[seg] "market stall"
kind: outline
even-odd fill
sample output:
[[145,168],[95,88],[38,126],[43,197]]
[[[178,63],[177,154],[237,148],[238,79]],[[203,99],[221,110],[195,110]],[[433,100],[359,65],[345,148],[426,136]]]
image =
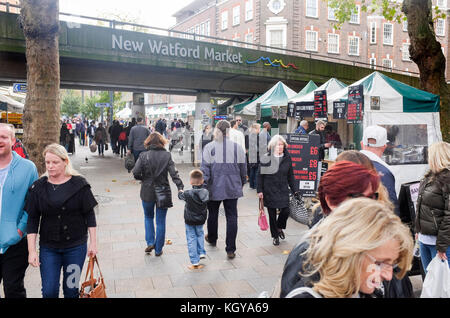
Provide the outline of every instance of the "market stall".
[[[362,87],[363,108],[361,129],[355,129],[354,140],[358,145],[362,138],[362,132],[365,127],[372,125],[379,125],[385,127],[388,132],[388,147],[383,155],[383,160],[390,165],[396,179],[396,189],[398,194],[401,184],[419,180],[424,174],[428,168],[427,150],[430,145],[442,139],[439,118],[440,100],[439,96],[420,90],[390,78],[378,71],[373,73],[349,86],[350,87]],[[335,102],[347,102],[349,88],[345,88],[328,97],[329,106]],[[332,114],[333,106],[327,110]]]

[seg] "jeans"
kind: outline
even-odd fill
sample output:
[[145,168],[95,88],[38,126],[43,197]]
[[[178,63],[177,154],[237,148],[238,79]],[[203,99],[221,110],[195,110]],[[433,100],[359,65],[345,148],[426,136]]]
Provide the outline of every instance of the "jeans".
[[185,224],[186,230],[186,236],[189,256],[190,260],[193,265],[197,265],[200,260],[200,255],[206,255],[204,247],[204,236],[203,225],[195,225],[197,226]]
[[[422,265],[424,270],[425,274],[427,273],[427,268],[432,259],[436,256],[437,252],[436,245],[431,245],[425,244],[419,241],[420,253]],[[450,247],[448,247],[446,253],[448,261],[450,268]]]
[[140,153],[144,152],[146,150],[132,150],[133,155],[135,159],[135,161],[136,163],[139,157]]
[[[144,211],[145,219],[145,239],[148,246],[155,246],[155,253],[160,254],[164,245],[165,241],[166,219],[167,212],[167,208],[163,209],[156,207],[156,202],[150,202],[142,201]],[[156,234],[155,231],[155,206],[156,208]]]
[[42,292],[43,298],[58,298],[59,294],[61,271],[61,267],[63,270],[63,290],[64,298],[79,298],[79,284],[84,262],[87,254],[87,245],[85,242],[84,244],[70,248],[66,248],[58,249],[41,246],[40,248],[39,259],[41,264],[40,269],[42,284]]
[[28,248],[27,239],[24,238],[16,244],[9,247],[4,254],[0,254],[0,284],[3,280],[3,286],[5,298],[26,298],[26,291],[24,285],[24,279],[26,270],[28,266]]
[[255,189],[257,188],[257,183],[258,167],[256,164],[255,166],[251,166],[249,169],[249,180],[250,188]]
[[212,243],[216,242],[218,238],[218,219],[219,209],[221,202],[223,202],[225,211],[226,221],[226,249],[225,247],[227,253],[235,252],[236,248],[236,240],[238,227],[237,204],[238,199],[227,199],[222,201],[210,201],[207,203],[208,209],[207,229],[208,231],[208,241]]

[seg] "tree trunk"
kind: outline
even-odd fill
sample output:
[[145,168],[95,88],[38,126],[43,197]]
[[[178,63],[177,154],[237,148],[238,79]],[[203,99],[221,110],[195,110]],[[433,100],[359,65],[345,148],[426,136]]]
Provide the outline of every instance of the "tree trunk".
[[411,58],[418,66],[420,74],[420,82],[421,88],[427,91],[440,96],[440,123],[443,140],[449,142],[450,140],[450,130],[449,93],[445,78],[445,65],[446,61],[441,48],[441,44],[437,41],[433,26],[432,15],[432,4],[431,0],[404,0],[402,10],[406,15],[408,23],[408,32],[411,43],[409,51]]
[[26,98],[23,117],[24,133],[23,139],[30,158],[36,165],[40,174],[45,172],[45,164],[42,152],[47,145],[53,143],[59,143],[60,125],[60,99],[59,95],[60,77],[58,34],[59,30],[59,0],[21,0],[21,21],[26,42],[27,76],[27,86],[28,92]]

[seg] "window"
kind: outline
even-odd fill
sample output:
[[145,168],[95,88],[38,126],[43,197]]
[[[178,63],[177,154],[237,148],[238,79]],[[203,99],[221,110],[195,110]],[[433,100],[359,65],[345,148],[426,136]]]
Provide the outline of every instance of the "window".
[[393,24],[388,23],[384,23],[386,24],[383,24],[383,44],[389,45],[393,45]]
[[355,9],[352,13],[349,22],[353,24],[360,24],[360,7],[358,4]]
[[249,0],[245,2],[245,21],[247,21],[253,19],[253,0]]
[[328,7],[328,20],[336,21],[335,14],[335,10],[334,8]]
[[377,41],[376,36],[376,30],[377,32],[376,26],[376,22],[371,22],[370,25],[370,44],[376,44]]
[[337,34],[328,33],[328,53],[334,53],[338,54],[339,52],[339,35]]
[[[245,36],[245,42],[251,44],[253,43],[253,33],[247,33]],[[246,45],[246,48],[253,48],[253,46],[251,45]]]
[[205,34],[206,36],[210,36],[211,32],[210,31],[210,20],[207,20],[205,23]]
[[370,68],[375,70],[376,68],[376,59],[377,58],[373,57],[372,58],[371,57],[369,61],[370,67]]
[[317,18],[318,16],[318,0],[306,0],[306,16],[309,17],[313,17]]
[[355,36],[349,36],[349,45],[348,54],[350,55],[354,55],[359,56],[359,37]]
[[437,19],[436,24],[436,35],[441,36],[445,36],[445,20],[443,19]]
[[306,48],[304,48],[308,51],[317,51],[318,49],[318,32],[314,31],[306,31]]
[[402,23],[402,28],[404,32],[407,32],[408,30],[408,22],[407,20],[403,20]]
[[224,11],[223,13],[222,11],[221,18],[222,23],[221,26],[222,28],[220,29],[224,30],[228,28],[228,11]]
[[[233,41],[240,41],[240,36],[239,34],[235,34],[232,38]],[[234,46],[238,46],[242,45],[240,43],[232,42],[232,45]]]
[[382,65],[385,70],[392,71],[392,59],[386,58],[388,59],[383,59],[382,61]]
[[270,46],[273,47],[277,47],[282,48],[283,46],[283,30],[271,30],[270,33]]
[[233,26],[241,24],[240,23],[240,5],[233,7]]
[[445,0],[437,0],[437,3],[436,4],[441,11],[444,11],[442,10],[444,7],[444,10],[447,6],[447,1]]
[[409,50],[410,43],[403,43],[402,46],[402,60],[405,61],[410,61],[410,57]]

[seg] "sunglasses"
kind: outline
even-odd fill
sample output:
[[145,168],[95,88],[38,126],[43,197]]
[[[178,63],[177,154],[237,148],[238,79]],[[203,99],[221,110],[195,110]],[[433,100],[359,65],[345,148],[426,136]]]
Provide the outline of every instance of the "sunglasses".
[[349,194],[348,197],[355,198],[365,197],[368,198],[376,200],[378,200],[379,196],[379,194],[380,193],[376,192],[374,193],[373,193],[369,195],[367,195],[367,196],[361,193],[359,193]]

